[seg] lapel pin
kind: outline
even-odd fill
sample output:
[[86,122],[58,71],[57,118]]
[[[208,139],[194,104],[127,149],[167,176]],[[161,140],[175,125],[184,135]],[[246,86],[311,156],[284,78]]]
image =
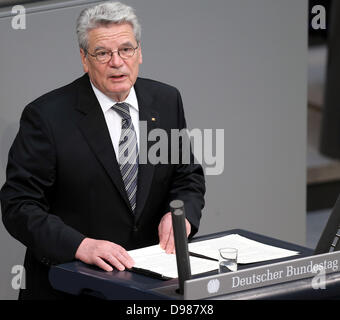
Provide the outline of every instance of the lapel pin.
[[156,120],[156,118],[152,117],[151,119],[154,123]]

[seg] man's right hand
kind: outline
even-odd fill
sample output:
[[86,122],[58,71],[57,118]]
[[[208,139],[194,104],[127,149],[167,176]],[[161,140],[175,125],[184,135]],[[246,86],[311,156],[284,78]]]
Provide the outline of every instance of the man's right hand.
[[80,260],[85,263],[95,265],[102,269],[106,271],[111,271],[113,270],[112,266],[116,267],[118,270],[122,271],[126,268],[130,268],[134,265],[134,261],[128,254],[126,250],[121,246],[109,241],[101,240],[97,240],[89,238],[85,238],[81,243],[76,251],[75,258]]

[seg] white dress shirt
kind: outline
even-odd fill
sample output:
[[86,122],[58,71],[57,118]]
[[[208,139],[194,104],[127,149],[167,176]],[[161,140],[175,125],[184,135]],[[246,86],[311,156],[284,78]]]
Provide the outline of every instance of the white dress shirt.
[[[112,99],[104,94],[94,86],[91,81],[91,85],[103,112],[115,152],[118,163],[119,161],[119,140],[121,135],[122,117],[111,107],[118,102]],[[127,98],[123,102],[128,103],[133,108],[130,108],[130,114],[135,131],[136,132],[138,149],[140,144],[139,141],[139,110],[138,103],[134,87],[132,87]]]

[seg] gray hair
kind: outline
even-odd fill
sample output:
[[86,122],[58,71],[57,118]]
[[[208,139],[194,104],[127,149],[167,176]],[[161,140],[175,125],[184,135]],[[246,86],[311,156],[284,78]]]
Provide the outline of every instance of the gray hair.
[[76,29],[78,40],[79,47],[84,50],[85,53],[87,53],[88,45],[88,32],[92,29],[102,26],[106,26],[113,23],[115,24],[130,23],[133,29],[136,41],[140,44],[141,36],[141,27],[138,21],[133,8],[119,2],[106,2],[101,4],[91,7],[84,9],[80,14],[77,20]]

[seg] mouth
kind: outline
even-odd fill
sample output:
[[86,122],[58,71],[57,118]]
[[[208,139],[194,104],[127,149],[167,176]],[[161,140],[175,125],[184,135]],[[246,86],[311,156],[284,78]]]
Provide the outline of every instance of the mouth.
[[115,80],[122,80],[126,78],[127,76],[123,74],[119,75],[113,75],[109,76],[110,79]]

